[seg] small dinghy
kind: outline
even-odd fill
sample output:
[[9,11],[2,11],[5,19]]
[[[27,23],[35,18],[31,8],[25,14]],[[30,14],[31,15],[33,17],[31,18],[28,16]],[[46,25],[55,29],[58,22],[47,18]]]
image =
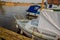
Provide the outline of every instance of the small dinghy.
[[27,20],[20,20],[16,19],[16,18],[15,16],[16,22],[18,26],[19,24],[19,27],[23,32],[29,36],[32,36],[33,35],[39,38],[39,37],[42,38],[40,37],[50,40],[57,40],[60,36],[60,20],[59,22],[60,18],[59,15],[60,17],[60,13],[55,12],[52,10],[47,9],[43,9],[40,14],[38,18],[37,19]]

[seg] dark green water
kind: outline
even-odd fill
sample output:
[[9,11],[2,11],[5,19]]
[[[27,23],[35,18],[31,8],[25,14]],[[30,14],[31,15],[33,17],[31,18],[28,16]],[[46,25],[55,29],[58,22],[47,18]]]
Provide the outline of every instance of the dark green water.
[[0,26],[1,26],[10,30],[17,32],[18,29],[17,29],[15,25],[16,25],[15,20],[13,17],[13,16],[8,17],[10,16],[8,16],[0,15]]

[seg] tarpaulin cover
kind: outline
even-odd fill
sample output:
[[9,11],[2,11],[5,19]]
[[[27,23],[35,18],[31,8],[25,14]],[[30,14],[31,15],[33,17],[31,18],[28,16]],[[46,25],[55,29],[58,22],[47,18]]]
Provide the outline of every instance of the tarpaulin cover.
[[36,13],[37,13],[39,8],[41,8],[41,7],[37,5],[33,5],[31,6],[30,6],[28,10],[27,11],[27,12]]
[[45,9],[41,11],[41,15],[40,13],[38,20],[39,18],[39,22],[38,29],[41,33],[42,32],[41,29],[45,29],[46,30],[51,31],[59,35],[60,35],[60,12],[56,12],[51,10]]

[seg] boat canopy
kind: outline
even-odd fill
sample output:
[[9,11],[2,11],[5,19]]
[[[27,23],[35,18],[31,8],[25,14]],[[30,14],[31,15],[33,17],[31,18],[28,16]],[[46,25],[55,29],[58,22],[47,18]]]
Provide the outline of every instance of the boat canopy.
[[39,29],[41,33],[42,32],[41,29],[43,29],[54,32],[55,33],[58,35],[60,35],[60,12],[56,12],[52,10],[47,9],[43,9],[41,12],[41,13],[38,18],[39,22],[38,27],[38,31]]

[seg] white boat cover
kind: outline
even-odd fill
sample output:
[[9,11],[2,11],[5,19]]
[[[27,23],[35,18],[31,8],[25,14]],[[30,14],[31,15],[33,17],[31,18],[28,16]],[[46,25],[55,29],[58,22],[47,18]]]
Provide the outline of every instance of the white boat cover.
[[38,19],[39,19],[38,30],[40,30],[40,32],[42,32],[41,29],[42,29],[56,33],[58,35],[60,35],[60,13],[59,12],[55,12],[52,10],[47,9],[43,9],[41,12],[41,13]]

